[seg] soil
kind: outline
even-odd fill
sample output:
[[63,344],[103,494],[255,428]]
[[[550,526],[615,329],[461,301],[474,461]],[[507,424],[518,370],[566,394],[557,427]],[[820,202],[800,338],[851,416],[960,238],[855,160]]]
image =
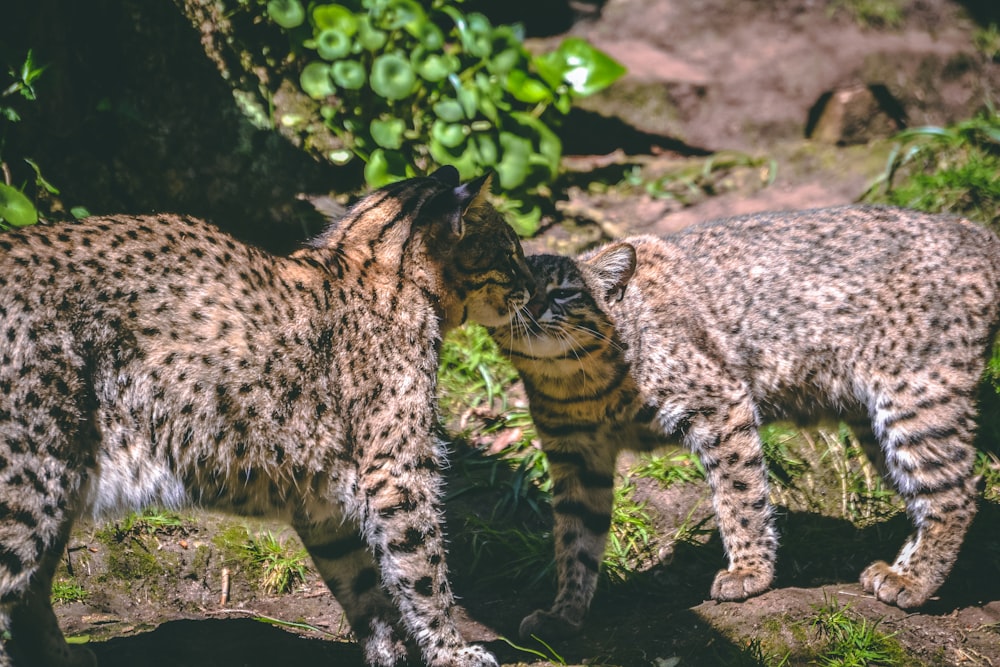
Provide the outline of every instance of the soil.
[[[998,20],[991,2],[966,7],[942,0],[906,1],[903,25],[893,29],[860,26],[839,4],[808,0],[753,4],[734,0],[611,0],[601,4],[542,2],[562,24],[528,23],[538,49],[570,34],[585,37],[629,66],[630,75],[570,116],[564,129],[568,195],[543,233],[527,244],[530,249],[574,250],[626,232],[670,232],[697,220],[768,209],[813,207],[853,202],[884,169],[891,130],[903,125],[941,124],[969,117],[999,89],[1000,73],[970,46],[977,21]],[[771,591],[740,604],[708,601],[710,580],[725,561],[718,538],[711,530],[710,503],[704,484],[662,485],[636,478],[637,492],[656,526],[653,563],[625,581],[601,587],[580,637],[531,650],[569,664],[656,665],[780,664],[809,664],[823,639],[810,622],[818,608],[835,600],[903,645],[909,664],[1000,666],[1000,536],[995,529],[1000,507],[984,501],[952,576],[933,601],[918,612],[904,612],[865,595],[856,582],[861,569],[874,558],[891,559],[910,529],[902,515],[859,529],[847,520],[788,503],[780,508],[781,547],[778,578]],[[65,634],[87,640],[103,666],[363,665],[360,650],[350,640],[338,606],[313,572],[294,595],[263,595],[213,538],[234,520],[199,513],[178,530],[109,541],[86,525],[75,532],[69,557],[74,576],[90,594],[85,602],[56,605]],[[552,600],[552,578],[507,580],[508,561],[471,567],[474,556],[468,535],[460,533],[463,513],[490,502],[468,494],[448,507],[454,545],[450,560],[467,637],[488,643],[505,664],[549,664],[536,655],[510,646],[501,637],[515,639],[520,618]],[[869,136],[825,143],[805,136],[835,92],[860,86],[889,92],[892,102],[874,108],[888,120]],[[646,187],[658,177],[719,151],[752,158],[717,173],[703,194],[683,201],[650,194]],[[133,570],[133,578],[108,582],[101,576],[121,552],[150,554],[166,566]],[[226,605],[219,601],[223,566],[232,568],[232,592]],[[699,525],[706,529],[690,539],[672,541],[680,526]],[[772,660],[754,663],[748,659],[756,638]],[[602,188],[587,186],[592,180],[621,184]],[[301,626],[260,622],[261,616]]]

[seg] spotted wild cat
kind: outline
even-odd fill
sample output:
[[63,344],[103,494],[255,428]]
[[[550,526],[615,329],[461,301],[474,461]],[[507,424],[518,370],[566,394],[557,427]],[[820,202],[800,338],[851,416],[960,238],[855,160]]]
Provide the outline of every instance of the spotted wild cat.
[[290,257],[277,257],[244,245],[199,220],[175,215],[95,217],[77,223],[0,233],[0,634],[0,665],[92,665],[92,652],[65,644],[49,601],[51,579],[75,518],[139,508],[152,503],[170,507],[193,503],[246,515],[281,517],[291,522],[345,612],[370,664],[391,666],[407,659],[406,641],[416,642],[425,664],[460,667],[496,665],[491,653],[464,642],[454,623],[440,519],[440,468],[444,451],[435,437],[437,351],[443,331],[470,317],[498,327],[527,300],[533,287],[516,235],[482,197],[483,180],[460,186],[453,167],[388,186],[363,197],[341,221]]
[[761,593],[773,582],[777,541],[758,426],[768,419],[789,418],[802,422],[825,411],[849,422],[868,450],[880,455],[917,528],[892,564],[874,562],[860,575],[864,588],[881,600],[907,609],[923,605],[946,579],[976,508],[973,441],[976,389],[997,326],[1000,303],[1000,241],[988,230],[966,221],[888,208],[855,206],[788,213],[758,214],[697,225],[666,238],[634,237],[573,259],[548,255],[528,257],[540,294],[525,310],[533,317],[490,330],[520,372],[552,475],[558,591],[554,605],[522,620],[521,635],[557,636],[578,631],[592,597],[610,523],[616,457],[622,449],[646,450],[677,439],[699,455],[713,492],[714,507],[729,566],[716,575],[710,595],[717,600],[739,600]]

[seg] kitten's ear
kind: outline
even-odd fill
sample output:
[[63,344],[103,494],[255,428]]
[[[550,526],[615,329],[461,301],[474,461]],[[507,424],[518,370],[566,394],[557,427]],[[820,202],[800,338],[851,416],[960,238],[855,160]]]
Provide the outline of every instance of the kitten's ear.
[[617,301],[623,298],[625,289],[636,269],[636,252],[634,247],[627,243],[614,243],[601,250],[595,255],[584,260],[596,273],[604,297],[610,301]]

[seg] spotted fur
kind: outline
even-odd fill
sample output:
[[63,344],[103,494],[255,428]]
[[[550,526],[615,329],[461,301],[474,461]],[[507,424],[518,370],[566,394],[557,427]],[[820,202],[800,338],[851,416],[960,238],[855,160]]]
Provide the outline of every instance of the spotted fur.
[[405,660],[413,643],[427,665],[495,666],[492,654],[464,642],[454,623],[440,516],[440,469],[445,451],[436,437],[435,383],[441,334],[470,316],[500,326],[534,289],[516,235],[482,197],[483,180],[459,186],[456,170],[446,167],[433,175],[389,185],[362,198],[339,223],[290,257],[277,257],[245,245],[197,219],[175,215],[94,217],[78,223],[0,233],[0,629],[0,665],[92,665],[92,653],[65,644],[49,603],[51,577],[76,517],[122,512],[152,504],[173,507],[189,504],[290,521],[345,611],[370,665],[397,665]]
[[634,237],[573,259],[548,255],[528,257],[541,295],[525,311],[533,317],[491,331],[521,373],[553,479],[558,593],[552,609],[536,611],[522,621],[521,635],[558,636],[578,631],[590,604],[610,524],[615,460],[621,449],[647,450],[678,439],[698,454],[706,472],[729,567],[717,574],[710,593],[717,600],[739,600],[761,593],[773,583],[777,542],[758,427],[766,420],[812,418],[826,412],[852,423],[869,450],[879,454],[917,529],[892,565],[877,561],[860,574],[863,587],[882,601],[910,609],[924,604],[948,575],[976,508],[973,441],[976,390],[997,325],[1000,296],[1000,242],[991,232],[967,221],[880,207],[846,207],[789,213],[759,214],[699,225],[665,238]]

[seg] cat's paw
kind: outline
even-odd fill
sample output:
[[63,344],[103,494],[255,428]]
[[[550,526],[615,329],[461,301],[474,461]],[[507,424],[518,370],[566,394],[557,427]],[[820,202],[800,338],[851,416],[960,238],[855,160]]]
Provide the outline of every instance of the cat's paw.
[[477,645],[469,644],[463,646],[452,652],[442,652],[434,659],[427,662],[432,667],[499,667],[499,663],[493,654],[483,647]]
[[407,663],[408,651],[403,639],[391,624],[380,619],[372,620],[370,625],[371,633],[362,642],[366,664],[378,667],[393,667]]
[[740,567],[729,570],[723,570],[717,573],[712,585],[710,594],[713,599],[721,601],[734,601],[743,600],[761,593],[768,589],[773,579],[773,570],[769,569],[763,570]]
[[861,574],[860,582],[865,591],[874,595],[880,601],[906,609],[918,607],[926,603],[933,591],[914,577],[901,574],[884,561],[876,561],[867,567]]
[[523,642],[535,636],[546,641],[568,638],[578,633],[582,626],[582,622],[574,621],[556,613],[544,610],[537,610],[522,620],[519,629],[519,636]]

